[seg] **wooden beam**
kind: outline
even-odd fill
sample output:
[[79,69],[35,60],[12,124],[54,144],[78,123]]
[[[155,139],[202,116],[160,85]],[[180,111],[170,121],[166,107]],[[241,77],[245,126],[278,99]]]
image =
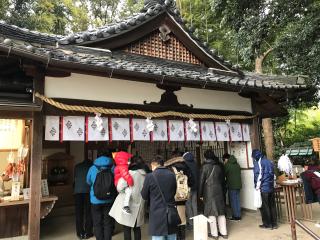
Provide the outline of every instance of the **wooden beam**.
[[30,175],[30,193],[28,230],[28,238],[31,240],[40,240],[40,207],[41,201],[40,203],[41,197],[41,169],[42,151],[43,121],[43,117],[41,112],[33,112],[32,131],[32,145],[31,152]]

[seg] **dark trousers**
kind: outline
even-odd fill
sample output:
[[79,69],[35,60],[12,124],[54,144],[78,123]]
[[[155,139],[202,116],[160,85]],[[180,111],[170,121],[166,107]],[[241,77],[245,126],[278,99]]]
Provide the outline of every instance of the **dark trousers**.
[[115,221],[109,214],[110,210],[112,206],[112,202],[108,204],[92,204],[91,207],[92,217],[93,221],[94,233],[96,240],[111,240],[112,238],[113,233],[114,229]]
[[92,234],[93,226],[90,208],[90,198],[89,194],[85,193],[81,193],[79,194],[75,194],[74,196],[75,202],[75,206],[76,226],[76,231],[78,236],[85,234],[90,235]]
[[177,231],[177,240],[185,240],[186,238],[185,234],[186,232],[186,225],[179,225]]
[[186,221],[188,226],[192,226],[194,224],[192,224],[193,222],[191,218],[198,215],[197,198],[197,191],[191,191],[190,197],[189,198],[186,202]]
[[132,227],[123,226],[124,236],[124,240],[131,240],[131,230],[133,230],[134,236],[134,240],[141,240],[141,229],[140,227],[136,227],[130,228]]
[[268,227],[276,226],[277,224],[277,216],[276,209],[275,196],[273,192],[271,193],[261,193],[262,201],[262,207],[260,208],[262,219],[263,225],[267,226]]
[[232,210],[232,217],[240,218],[241,217],[241,213],[240,196],[240,190],[229,190],[229,200]]

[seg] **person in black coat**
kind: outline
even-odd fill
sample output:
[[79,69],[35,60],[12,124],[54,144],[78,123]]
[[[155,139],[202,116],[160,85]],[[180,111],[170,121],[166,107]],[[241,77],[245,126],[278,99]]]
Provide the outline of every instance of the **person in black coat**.
[[[157,237],[165,237],[169,240],[175,240],[176,238],[177,226],[169,226],[167,219],[167,204],[175,204],[175,195],[177,186],[176,181],[175,175],[168,169],[164,165],[164,161],[162,156],[157,156],[152,160],[151,165],[153,172],[148,174],[145,179],[143,187],[141,193],[143,199],[149,202],[150,206],[149,215],[149,233],[152,237],[152,239],[157,239]],[[163,199],[156,183],[154,177],[156,178],[160,186],[162,192],[167,203],[163,203]]]
[[74,169],[74,189],[75,207],[76,225],[76,229],[77,235],[79,239],[88,239],[93,236],[93,225],[90,208],[90,186],[86,182],[86,177],[88,171],[92,165],[92,161],[86,159],[82,162],[77,164]]
[[[222,166],[219,163],[219,159],[215,156],[212,150],[207,150],[204,154],[205,160],[203,165],[201,169],[200,177],[199,190],[199,194],[200,198],[203,198],[204,204],[204,215],[211,220],[210,226],[211,238],[218,239],[219,232],[223,238],[228,238],[227,233],[225,211],[226,213],[226,208],[224,198],[223,186],[225,182]],[[217,224],[219,228],[217,230]]]
[[[187,152],[183,154],[183,158],[190,172],[191,177],[190,175],[191,181],[190,179],[189,185],[191,189],[190,197],[189,198],[186,202],[186,211],[187,227],[188,229],[192,229],[192,222],[191,218],[198,215],[197,198],[198,194],[199,178],[199,169],[192,153],[191,152]],[[188,179],[189,181],[189,176]]]

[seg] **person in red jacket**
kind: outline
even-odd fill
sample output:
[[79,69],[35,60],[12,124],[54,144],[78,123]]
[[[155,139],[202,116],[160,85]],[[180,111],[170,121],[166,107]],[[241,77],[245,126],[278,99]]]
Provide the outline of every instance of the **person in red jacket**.
[[116,165],[114,172],[114,177],[115,185],[117,188],[118,192],[120,192],[124,191],[125,193],[124,203],[123,206],[122,211],[127,214],[131,214],[131,211],[129,205],[130,200],[132,192],[133,180],[132,176],[129,173],[129,160],[132,156],[132,155],[126,152],[121,151],[113,154],[113,155]]

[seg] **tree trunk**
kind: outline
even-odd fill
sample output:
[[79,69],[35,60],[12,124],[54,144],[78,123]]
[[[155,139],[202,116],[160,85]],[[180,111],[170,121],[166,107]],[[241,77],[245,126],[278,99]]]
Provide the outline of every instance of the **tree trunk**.
[[[266,155],[268,159],[273,160],[274,156],[274,141],[273,132],[272,119],[270,118],[266,118],[262,119],[262,124],[264,135],[264,140],[266,151]],[[262,74],[263,72],[263,63],[266,57],[273,49],[271,48],[269,49],[261,55],[256,58],[255,63],[255,69],[256,73]]]

